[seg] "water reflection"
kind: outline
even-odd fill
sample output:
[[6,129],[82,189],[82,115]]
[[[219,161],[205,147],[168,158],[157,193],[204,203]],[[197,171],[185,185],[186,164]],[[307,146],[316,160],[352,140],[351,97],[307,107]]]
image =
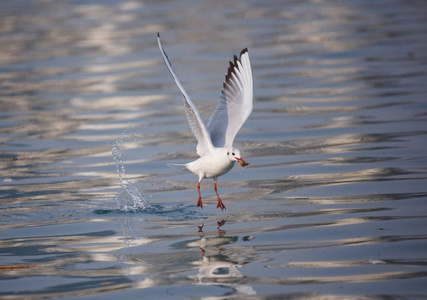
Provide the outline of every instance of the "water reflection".
[[[224,2],[152,1],[113,1],[90,3],[78,1],[2,1],[0,15],[0,213],[0,298],[30,299],[90,296],[166,298],[243,297],[286,298],[344,297],[353,298],[385,297],[410,297],[424,294],[422,281],[426,274],[425,253],[426,154],[425,53],[426,4],[422,1],[366,2],[278,1]],[[188,128],[182,106],[159,55],[155,39],[157,31],[164,32],[179,59],[174,65],[204,117],[210,114],[227,66],[217,63],[247,45],[253,55],[255,103],[252,117],[239,134],[240,147],[254,163],[242,174],[237,167],[222,182],[222,193],[230,204],[220,216],[216,210],[196,210],[191,175],[173,173],[165,164],[194,159],[194,139]],[[115,196],[121,191],[111,151],[112,145],[129,126],[134,126],[134,138],[123,140],[123,158],[128,182],[152,205],[152,210],[118,211]],[[207,194],[206,202],[216,201],[214,194]]]
[[[173,246],[178,249],[183,248],[199,248],[201,252],[201,259],[193,261],[192,264],[197,266],[198,270],[197,276],[199,284],[204,285],[210,285],[221,286],[233,289],[234,292],[228,294],[228,296],[232,296],[255,295],[256,293],[252,286],[244,284],[240,279],[244,277],[238,268],[240,268],[248,262],[242,261],[235,261],[233,255],[227,255],[227,245],[232,245],[238,241],[238,236],[227,236],[226,231],[221,227],[225,225],[226,220],[217,221],[217,236],[206,236],[203,230],[204,225],[198,226],[198,232],[200,235],[200,239],[195,241],[181,242]],[[241,253],[240,259],[245,258],[245,253]]]

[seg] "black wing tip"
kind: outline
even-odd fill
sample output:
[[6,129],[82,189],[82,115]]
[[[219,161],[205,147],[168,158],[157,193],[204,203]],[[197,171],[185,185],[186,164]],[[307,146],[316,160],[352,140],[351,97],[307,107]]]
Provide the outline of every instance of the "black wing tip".
[[246,53],[248,53],[248,48],[247,47],[243,49],[242,49],[240,53],[240,59],[241,57],[241,56],[245,54]]
[[234,63],[231,61],[229,61],[229,64],[226,76],[226,78],[225,82],[229,82],[228,81],[231,76],[231,72],[232,73],[235,67],[235,61]]
[[237,62],[240,62],[241,64],[241,56],[248,52],[248,48],[243,48],[240,53],[239,58],[235,55],[233,57],[233,61],[229,61],[229,65],[226,76],[225,75],[225,80],[223,84],[223,88],[225,89],[226,85],[229,81],[231,77],[231,75],[234,71],[235,68],[239,69]]
[[239,57],[238,59],[236,55],[235,54],[233,58],[234,62],[234,64],[237,68],[237,61],[239,61]]
[[[159,46],[161,52],[164,56],[165,63],[167,64],[166,61],[166,59],[168,63],[172,66],[172,64],[169,59],[168,56],[165,51],[160,40],[160,36],[159,31],[157,34]],[[174,77],[172,73],[169,69],[168,67],[169,72],[171,73],[172,77]]]

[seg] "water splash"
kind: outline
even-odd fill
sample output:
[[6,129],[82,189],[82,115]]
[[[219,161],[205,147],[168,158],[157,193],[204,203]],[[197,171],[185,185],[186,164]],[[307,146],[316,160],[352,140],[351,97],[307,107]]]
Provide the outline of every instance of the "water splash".
[[112,149],[112,153],[114,160],[116,164],[116,168],[119,178],[119,182],[121,186],[122,190],[116,195],[116,200],[118,209],[122,211],[129,212],[135,212],[147,209],[151,206],[145,199],[134,184],[126,178],[125,168],[122,157],[123,151],[123,140],[127,135],[126,133],[128,129],[127,127],[113,145]]

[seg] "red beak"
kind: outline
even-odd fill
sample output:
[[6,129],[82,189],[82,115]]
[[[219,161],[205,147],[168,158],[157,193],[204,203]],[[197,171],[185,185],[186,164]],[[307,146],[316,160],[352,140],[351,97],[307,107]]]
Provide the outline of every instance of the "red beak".
[[235,157],[235,158],[242,167],[244,167],[250,164],[250,163],[245,161],[241,158],[239,158]]

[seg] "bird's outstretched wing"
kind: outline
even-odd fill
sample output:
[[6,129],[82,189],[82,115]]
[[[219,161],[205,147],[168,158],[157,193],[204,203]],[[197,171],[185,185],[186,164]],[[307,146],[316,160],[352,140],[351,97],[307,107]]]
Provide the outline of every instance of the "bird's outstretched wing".
[[172,68],[172,66],[162,46],[159,34],[158,32],[158,37],[157,39],[160,50],[165,63],[170,73],[174,79],[183,96],[184,100],[186,114],[190,127],[198,142],[197,149],[197,155],[203,156],[211,152],[213,148],[210,135],[197,109],[186,92]]
[[232,146],[235,136],[246,120],[252,111],[253,105],[253,83],[251,67],[247,47],[240,52],[240,57],[234,56],[234,61],[230,63],[221,92],[219,103],[209,120],[208,127],[212,142],[215,147],[228,147]]

